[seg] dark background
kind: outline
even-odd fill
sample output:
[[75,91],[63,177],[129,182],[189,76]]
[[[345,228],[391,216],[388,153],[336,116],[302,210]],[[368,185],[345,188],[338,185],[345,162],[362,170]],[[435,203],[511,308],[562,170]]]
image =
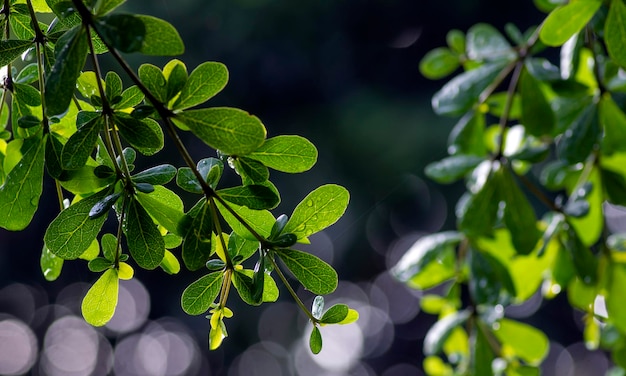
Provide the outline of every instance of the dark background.
[[[208,106],[230,106],[244,109],[262,119],[270,135],[297,134],[307,137],[319,148],[319,162],[310,172],[294,176],[272,172],[272,178],[283,195],[279,211],[289,212],[312,189],[326,183],[340,183],[351,192],[351,205],[343,219],[323,234],[309,249],[334,264],[343,283],[337,297],[350,296],[350,291],[367,294],[367,303],[379,309],[385,329],[380,338],[367,335],[369,330],[376,331],[374,319],[360,326],[368,350],[354,367],[335,374],[419,374],[421,367],[421,340],[434,317],[416,311],[419,293],[412,293],[390,279],[385,272],[421,234],[454,227],[453,209],[462,187],[437,185],[424,178],[423,167],[446,154],[446,138],[456,119],[435,117],[430,107],[430,97],[444,83],[427,81],[418,71],[419,61],[428,50],[445,44],[445,33],[454,27],[465,31],[474,23],[487,22],[502,30],[506,22],[513,22],[522,30],[543,20],[530,1],[420,1],[400,0],[354,1],[219,0],[129,1],[121,10],[153,15],[167,20],[179,30],[187,49],[181,58],[190,70],[204,61],[223,61],[230,71],[230,83]],[[136,272],[150,292],[152,321],[165,316],[177,319],[198,342],[200,364],[194,372],[202,374],[254,374],[254,368],[237,372],[255,354],[274,354],[285,373],[317,374],[313,367],[304,372],[296,360],[268,349],[262,334],[270,330],[272,341],[288,353],[295,351],[293,343],[305,330],[303,314],[284,320],[284,311],[294,310],[287,302],[262,317],[262,329],[256,329],[263,308],[244,307],[231,295],[235,317],[227,321],[230,333],[220,350],[210,353],[205,349],[209,322],[202,317],[187,317],[180,308],[179,297],[185,286],[202,275],[184,271],[176,278],[157,272]],[[14,298],[7,292],[14,282],[26,284],[36,292],[36,306],[57,302],[65,287],[75,282],[92,282],[95,278],[80,262],[66,263],[60,280],[46,283],[37,265],[46,224],[55,216],[54,200],[44,200],[37,220],[21,233],[0,232],[0,310],[15,314]],[[570,311],[560,309],[562,297],[541,307],[537,317],[525,319],[547,331],[556,342],[551,353],[552,363],[564,357],[562,349],[580,340],[581,334]],[[195,159],[214,156],[214,152],[190,137],[185,137]],[[169,59],[127,56],[134,67],[146,61],[162,67]],[[159,160],[181,166],[182,162],[166,140],[166,151]],[[41,343],[47,328],[41,326],[34,328]],[[114,69],[112,61],[104,58],[104,68]],[[291,301],[286,292],[281,290],[281,302]],[[55,195],[48,183],[44,198]],[[302,296],[308,305],[312,297],[304,292]],[[122,337],[110,338],[113,344],[121,342]],[[79,304],[80,295],[68,306]],[[558,320],[558,326],[546,323]]]

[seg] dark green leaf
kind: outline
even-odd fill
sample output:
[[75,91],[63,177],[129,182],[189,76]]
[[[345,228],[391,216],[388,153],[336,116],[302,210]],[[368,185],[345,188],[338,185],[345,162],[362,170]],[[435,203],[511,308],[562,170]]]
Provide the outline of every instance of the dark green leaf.
[[181,188],[189,192],[199,194],[203,193],[202,187],[196,178],[196,177],[190,168],[186,167],[182,167],[178,169],[176,177],[176,184]]
[[161,56],[170,56],[179,55],[184,52],[184,44],[177,31],[172,25],[165,21],[157,18],[145,15],[135,15],[144,23],[145,29],[145,37],[140,52],[146,55]]
[[204,204],[194,218],[184,238],[182,249],[182,258],[185,265],[191,271],[197,270],[203,267],[211,254],[211,237],[213,224],[212,217],[211,208],[209,204]]
[[177,171],[175,167],[171,165],[167,164],[156,166],[142,171],[132,176],[132,178],[135,183],[148,183],[154,185],[163,185],[171,181],[175,176]]
[[44,241],[49,250],[57,256],[67,260],[76,259],[88,248],[96,237],[106,219],[105,215],[95,219],[90,219],[89,214],[91,208],[108,194],[107,189],[100,192],[78,202],[63,210],[50,224],[44,236]]
[[223,270],[225,270],[224,269],[226,265],[221,259],[212,259],[208,261],[207,261],[205,265],[210,271]]
[[319,354],[320,351],[321,353],[322,347],[322,337],[318,327],[314,326],[311,333],[309,341],[309,345],[310,349],[313,354]]
[[507,169],[502,169],[501,176],[501,194],[502,198],[505,203],[504,214],[504,222],[511,233],[512,242],[518,254],[527,255],[533,251],[540,237],[540,233],[537,228],[537,219],[533,208],[520,188],[515,180],[511,171]]
[[[481,327],[476,327],[474,330],[474,334],[470,340],[470,350],[471,352],[470,367],[472,375],[493,375],[492,363],[495,358],[495,355]],[[477,325],[485,325],[481,322],[477,322]]]
[[18,119],[18,126],[25,129],[34,127],[38,126],[42,124],[41,120],[35,116],[31,115],[27,115]]
[[433,234],[422,237],[409,248],[397,264],[391,270],[395,278],[403,282],[406,282],[418,274],[442,252],[449,249],[453,249],[462,239],[463,235],[457,232],[450,231]]
[[471,312],[467,310],[458,311],[442,318],[431,327],[424,338],[424,351],[425,355],[434,355],[438,353],[442,350],[444,344],[449,337],[453,330],[463,324],[471,316]]
[[225,87],[228,81],[228,70],[223,64],[216,62],[205,62],[194,69],[183,86],[179,96],[171,108],[179,110],[190,108],[205,102],[218,93]]
[[277,247],[281,247],[283,248],[292,246],[296,243],[298,239],[296,235],[289,233],[285,233],[287,234],[282,234],[276,238],[276,239],[271,242],[273,246]]
[[510,60],[515,59],[516,55],[508,42],[501,33],[489,24],[480,23],[471,27],[467,32],[466,49],[468,58],[474,60],[496,60],[503,59]]
[[101,241],[101,247],[103,255],[106,259],[112,262],[115,260],[117,251],[118,244],[117,243],[117,239],[114,235],[107,233],[102,236]]
[[0,43],[0,66],[5,66],[11,63],[30,47],[34,44],[32,40],[2,40]]
[[500,261],[490,254],[474,249],[468,254],[470,270],[469,290],[475,304],[482,304],[493,305],[505,303],[517,294],[509,272],[506,268]]
[[121,97],[123,88],[123,84],[121,79],[117,73],[111,71],[106,74],[105,81],[105,88],[106,96],[111,100],[117,97]]
[[267,167],[262,163],[253,159],[243,157],[234,159],[235,168],[237,172],[242,178],[244,185],[259,183],[265,183],[269,178],[269,171]]
[[538,81],[525,69],[520,77],[519,87],[521,98],[521,120],[526,130],[526,132],[535,136],[551,135],[555,126],[555,117],[549,103],[542,90]]
[[432,103],[433,108],[437,114],[444,115],[459,115],[471,109],[477,102],[481,93],[486,89],[506,66],[507,62],[492,62],[484,65],[478,68],[468,71],[457,76],[446,84],[433,96]]
[[99,133],[104,128],[104,120],[101,114],[93,112],[80,112],[77,122],[80,126],[76,132],[72,135],[64,146],[61,155],[61,160],[63,169],[70,170],[75,170],[84,166],[95,148]]
[[103,15],[110,12],[124,3],[125,3],[126,0],[102,0],[96,2],[96,7],[94,8],[95,14],[99,15]]
[[275,170],[290,173],[297,173],[307,171],[316,163],[318,154],[317,150],[313,144],[303,137],[288,135],[283,135],[267,139],[258,149],[248,155],[248,158],[254,159]]
[[525,60],[525,67],[532,77],[539,81],[544,81],[551,82],[563,80],[561,74],[559,67],[554,65],[548,60],[544,58],[539,58],[536,57]]
[[477,192],[469,197],[469,199],[465,206],[464,212],[459,216],[458,225],[460,230],[471,236],[478,236],[491,234],[496,221],[500,198],[500,188],[499,190],[500,179],[496,178],[494,173],[490,173],[487,177],[481,189]]
[[178,114],[174,119],[180,122],[186,126],[198,137],[208,145],[217,150],[228,155],[244,155],[254,151],[264,142],[266,134],[265,127],[258,118],[239,109],[220,107],[196,110],[189,110]]
[[277,238],[278,236],[282,234],[283,230],[287,223],[289,219],[288,215],[282,214],[276,219],[276,220],[272,228],[270,238],[273,239]]
[[19,99],[23,103],[29,106],[34,107],[41,105],[41,98],[40,93],[37,89],[32,86],[24,84],[13,83],[13,95]]
[[568,227],[566,231],[561,234],[561,240],[566,249],[569,251],[577,275],[580,277],[581,281],[588,285],[594,285],[597,281],[597,260],[591,252],[591,250],[583,244],[577,233],[572,227]]
[[336,304],[329,308],[320,319],[320,322],[324,324],[335,324],[340,322],[344,320],[348,314],[349,308],[346,304]]
[[251,299],[254,305],[257,305],[261,303],[263,299],[264,282],[266,274],[265,273],[265,255],[261,253],[261,255],[255,266],[253,273],[251,289]]
[[330,184],[321,186],[313,191],[302,200],[296,207],[283,231],[286,233],[293,233],[300,239],[307,237],[324,229],[333,224],[342,216],[346,209],[349,201],[349,192],[344,188],[337,185]]
[[208,183],[211,188],[215,189],[223,173],[224,168],[224,164],[220,159],[214,158],[205,158],[200,160],[197,164],[197,168],[201,175],[205,177],[206,182]]
[[448,149],[450,154],[465,154],[483,156],[487,154],[484,140],[485,126],[485,115],[480,112],[470,112],[461,118],[450,133],[448,141]]
[[455,71],[460,65],[459,56],[447,48],[439,47],[441,48],[436,48],[430,51],[424,56],[420,62],[419,67],[421,74],[430,79],[439,79],[447,76]]
[[94,19],[94,26],[101,39],[109,46],[122,52],[129,53],[137,51],[141,49],[146,35],[146,27],[141,19],[131,14],[114,14]]
[[269,188],[261,185],[249,185],[223,189],[217,191],[218,195],[225,200],[236,204],[240,206],[245,206],[253,210],[272,209],[276,207],[280,202],[280,198]]
[[618,64],[622,67],[626,67],[626,6],[622,0],[612,0],[604,28],[604,35],[607,49],[610,57]]
[[565,160],[570,164],[574,164],[585,160],[597,142],[600,132],[596,111],[597,108],[594,104],[585,108],[579,116],[575,119],[570,128],[563,136],[557,146],[557,150],[559,157]]
[[51,116],[61,114],[67,110],[75,90],[76,81],[84,65],[88,51],[88,45],[85,30],[81,25],[70,30],[57,41],[55,48],[55,62],[46,80],[45,87],[46,115]]
[[162,149],[164,145],[164,135],[159,125],[155,121],[148,119],[139,120],[125,114],[117,113],[114,116],[115,121],[121,135],[124,139],[134,147],[145,155],[151,155]]
[[598,108],[600,123],[604,132],[602,137],[601,144],[602,151],[607,154],[611,154],[617,151],[626,151],[626,115],[617,105],[609,93],[602,95]]
[[95,219],[108,213],[109,209],[114,205],[121,195],[120,193],[114,193],[107,196],[98,202],[90,209],[89,216],[91,219]]
[[112,267],[114,264],[113,262],[103,257],[96,257],[96,258],[88,262],[88,267],[90,271],[98,273],[98,272],[102,272]]
[[602,1],[596,0],[590,0],[586,1],[575,1],[556,9],[550,13],[544,22],[540,32],[540,38],[542,42],[549,46],[559,46],[563,44],[575,34],[579,32],[591,19],[595,13],[602,5]]
[[[605,192],[608,199],[611,203],[623,206],[626,206],[626,180],[624,177],[624,175],[616,173],[610,170],[600,169],[601,177]],[[586,200],[581,202],[587,202]]]
[[0,227],[12,231],[23,230],[31,221],[38,207],[43,188],[44,160],[45,138],[35,137],[24,141],[24,145],[22,149],[24,153],[21,159],[10,171],[7,175],[0,189]]
[[125,219],[125,231],[128,248],[132,257],[140,267],[150,270],[159,266],[164,256],[165,247],[163,239],[159,231],[150,216],[137,200],[133,199],[129,203]]
[[156,110],[153,106],[149,105],[140,105],[133,109],[133,110],[130,114],[132,118],[140,120],[148,117],[153,114]]
[[25,84],[32,84],[38,80],[38,67],[36,63],[31,63],[23,68],[14,79],[14,83]]
[[428,164],[425,169],[425,174],[430,178],[440,183],[451,183],[456,181],[461,178],[473,169],[485,159],[483,158],[471,155],[453,155],[436,162]]
[[317,257],[305,252],[289,249],[280,249],[276,253],[292,273],[305,288],[315,294],[324,295],[331,293],[336,289],[338,280],[337,274],[332,267]]
[[224,277],[223,272],[217,271],[204,276],[189,285],[183,292],[181,299],[181,306],[186,313],[192,315],[198,315],[207,311],[216,298],[220,291]]

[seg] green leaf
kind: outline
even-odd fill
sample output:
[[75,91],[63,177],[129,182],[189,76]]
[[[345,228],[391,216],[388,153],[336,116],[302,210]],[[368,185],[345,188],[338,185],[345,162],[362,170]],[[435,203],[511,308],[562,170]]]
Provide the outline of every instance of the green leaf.
[[144,99],[144,95],[142,91],[136,86],[132,86],[122,92],[120,101],[112,105],[112,109],[124,109],[134,107],[141,103]]
[[178,195],[163,186],[158,185],[154,187],[154,191],[149,194],[138,192],[136,196],[137,199],[152,218],[170,232],[182,236],[179,230],[179,225],[184,215],[183,211],[184,209],[182,200]]
[[617,105],[609,93],[605,93],[600,100],[598,109],[599,111],[599,121],[604,131],[601,142],[601,146],[603,153],[610,154],[617,151],[626,151],[626,115]]
[[151,64],[142,64],[139,68],[138,73],[141,81],[155,98],[161,102],[165,103],[167,100],[167,83],[166,79],[161,70],[157,67]]
[[609,317],[609,321],[623,333],[626,333],[626,306],[623,301],[626,297],[626,292],[624,288],[626,281],[626,268],[625,264],[613,263],[609,267],[608,271],[610,275],[608,279],[607,294],[605,297],[606,306]]
[[[492,363],[495,358],[495,355],[489,342],[485,335],[485,331],[480,327],[476,327],[473,334],[470,338],[471,359],[470,360],[470,371],[472,375],[493,375]],[[477,321],[477,326],[484,324],[481,322]]]
[[117,202],[121,195],[121,192],[117,192],[109,195],[95,204],[91,209],[88,216],[92,219],[98,218],[100,216],[106,215],[113,205]]
[[0,43],[0,66],[4,66],[10,64],[22,54],[26,50],[33,45],[33,40],[2,40]]
[[205,62],[194,69],[186,81],[180,92],[180,94],[172,106],[172,109],[181,110],[196,106],[205,102],[221,91],[226,85],[228,81],[228,71],[225,65],[217,62]]
[[106,259],[110,261],[114,261],[116,256],[117,250],[117,237],[111,234],[107,233],[102,236],[101,241],[101,246],[103,255]]
[[177,171],[175,167],[171,165],[167,164],[163,164],[142,171],[132,176],[132,180],[136,183],[148,183],[154,185],[162,185],[167,183],[171,181],[175,176]]
[[239,294],[239,295],[244,302],[250,305],[258,305],[264,302],[274,302],[278,299],[279,291],[275,281],[272,277],[266,274],[263,279],[262,295],[260,299],[254,299],[253,297],[254,293],[253,280],[254,271],[245,269],[240,271],[236,270],[232,277],[232,281]]
[[596,283],[598,278],[597,269],[597,260],[588,247],[584,245],[577,233],[572,227],[568,227],[566,232],[560,235],[564,246],[570,253],[577,274],[585,284],[592,285]]
[[235,187],[223,189],[217,191],[218,195],[225,200],[236,204],[240,206],[245,206],[253,210],[272,209],[276,207],[280,202],[280,198],[270,188],[260,185],[249,185],[245,186]]
[[500,198],[500,179],[497,178],[495,173],[490,173],[487,177],[485,182],[480,190],[474,194],[470,196],[465,206],[464,212],[459,216],[458,225],[460,230],[471,236],[478,236],[491,234],[496,221]]
[[[241,217],[245,219],[255,232],[266,238],[270,235],[271,229],[275,220],[274,216],[267,210],[254,210],[231,203],[227,205]],[[239,220],[218,201],[215,202],[221,215],[234,232],[246,239],[251,240],[257,240]]]
[[185,111],[176,115],[174,120],[183,124],[189,128],[193,133],[209,146],[227,155],[244,155],[254,151],[263,144],[266,135],[266,131],[264,126],[258,118],[243,111],[238,109],[222,107],[211,108]]
[[103,15],[110,12],[126,2],[126,0],[100,0],[102,1],[97,1],[94,10],[96,15]]
[[98,34],[107,45],[125,53],[129,53],[137,51],[141,49],[146,35],[146,27],[140,18],[130,14],[113,14],[104,17],[94,18],[94,26]]
[[421,74],[428,78],[433,80],[443,78],[454,72],[460,65],[459,56],[447,48],[439,47],[430,51],[424,56],[420,62],[419,67]]
[[269,179],[269,171],[267,167],[262,163],[256,160],[244,157],[234,159],[234,163],[236,171],[242,178],[244,185],[253,184],[261,184],[265,182]]
[[166,249],[165,252],[164,257],[160,265],[161,268],[167,273],[171,275],[176,274],[180,271],[180,264],[178,260],[171,251]]
[[563,44],[574,35],[584,28],[602,4],[602,1],[596,0],[582,0],[568,3],[567,5],[558,8],[551,12],[546,19],[543,24],[540,31],[540,38],[543,43],[549,46],[559,46]]
[[535,365],[539,365],[546,356],[549,348],[549,341],[547,336],[541,331],[530,325],[507,319],[502,319],[494,328],[493,332],[502,345],[502,351],[508,354],[514,354],[521,359],[530,364]]
[[185,49],[184,44],[177,30],[169,23],[161,19],[145,15],[135,15],[135,17],[141,20],[145,27],[145,36],[140,50],[144,55],[161,56],[170,56],[179,55],[183,53]]
[[454,155],[432,163],[426,166],[425,173],[431,179],[444,184],[455,182],[471,171],[484,160],[484,158],[471,155],[464,155]]
[[191,225],[187,230],[183,243],[182,250],[182,258],[185,265],[189,270],[194,271],[204,267],[211,254],[212,248],[211,239],[213,223],[211,208],[208,203],[204,203],[201,207],[199,211],[192,220]]
[[[35,33],[31,25],[31,20],[30,16],[22,14],[15,12],[11,12],[9,19],[10,31],[19,39],[23,41],[29,40],[31,45],[35,36]],[[14,42],[13,40],[3,41],[4,42]],[[20,55],[18,54],[16,57]]]
[[320,319],[320,323],[327,324],[334,324],[342,322],[347,316],[349,311],[349,307],[345,304],[336,304],[329,308]]
[[489,24],[480,23],[473,26],[468,30],[466,40],[466,49],[468,58],[472,60],[496,60],[503,59],[510,60],[515,59],[516,55],[508,42],[499,31]]
[[188,286],[183,292],[181,299],[181,306],[186,313],[190,315],[199,315],[207,311],[216,298],[220,291],[224,277],[222,270],[205,275]]
[[55,62],[47,77],[45,84],[45,89],[46,115],[52,116],[61,114],[67,110],[75,90],[76,81],[84,65],[88,51],[88,45],[85,30],[81,25],[70,30],[57,41],[55,48]]
[[493,62],[472,70],[467,71],[457,76],[442,87],[432,98],[432,106],[436,113],[442,115],[459,115],[471,109],[477,102],[481,93],[487,88],[506,66],[507,62]]
[[468,262],[470,269],[469,290],[476,304],[484,304],[493,305],[500,304],[507,301],[512,297],[516,296],[516,290],[510,274],[505,265],[491,254],[474,249],[468,256],[469,260]]
[[410,247],[398,262],[391,270],[394,277],[402,282],[406,282],[423,271],[425,267],[437,258],[441,252],[452,249],[464,238],[461,233],[449,231],[428,235],[421,238]]
[[322,347],[322,338],[321,333],[318,327],[314,326],[311,333],[309,341],[309,345],[310,349],[313,354],[319,354],[320,351],[321,353]]
[[63,259],[56,256],[44,245],[42,248],[42,251],[40,259],[40,265],[42,273],[44,277],[47,281],[55,281],[59,276],[61,272],[64,261]]
[[89,213],[92,207],[107,195],[107,189],[96,194],[80,201],[63,210],[50,224],[44,236],[44,241],[49,250],[57,256],[67,260],[76,259],[89,247],[99,232],[107,216],[99,217],[95,219],[89,218]]
[[554,129],[556,120],[553,112],[547,99],[542,90],[538,81],[525,69],[521,76],[519,84],[519,89],[521,97],[521,120],[526,130],[526,132],[535,136],[551,135]]
[[487,154],[487,150],[485,146],[484,138],[485,128],[485,115],[477,111],[468,113],[459,120],[450,133],[448,141],[448,149],[450,154],[465,154],[483,156]]
[[89,270],[93,272],[102,272],[112,267],[114,264],[113,262],[103,257],[97,257],[90,261],[89,260],[88,266]]
[[283,135],[267,139],[258,149],[248,155],[248,158],[254,159],[275,170],[290,173],[300,173],[308,170],[316,163],[318,154],[317,150],[313,144],[303,137],[291,135]]
[[504,221],[511,234],[513,244],[518,254],[527,255],[533,251],[540,237],[540,234],[537,228],[537,219],[533,207],[519,187],[513,176],[513,173],[507,169],[503,169],[501,177],[502,181],[501,192],[502,198],[505,203],[504,214]]
[[116,308],[118,300],[119,281],[117,269],[108,269],[100,277],[89,290],[83,300],[81,305],[81,309],[83,316],[87,322],[94,326],[104,326],[112,317]]
[[434,355],[440,352],[444,344],[454,329],[463,324],[470,317],[471,312],[467,310],[455,312],[438,320],[428,331],[424,340],[424,355]]
[[119,113],[115,113],[114,118],[115,122],[122,137],[130,144],[144,155],[153,155],[164,147],[164,136],[159,124],[150,119],[136,119],[127,114]]
[[283,233],[293,233],[300,239],[305,238],[324,229],[333,224],[342,216],[346,209],[349,201],[349,192],[344,188],[337,185],[330,184],[321,186],[310,193],[297,205],[283,231]]
[[4,214],[0,216],[0,227],[13,231],[22,230],[28,226],[32,219],[38,207],[40,197],[42,193],[43,187],[45,136],[43,139],[37,138],[26,140],[22,149],[25,153],[17,165],[10,170],[5,179],[4,183],[0,188],[0,212]]
[[100,113],[92,112],[87,112],[81,111],[78,116],[77,123],[78,129],[68,140],[64,146],[61,155],[61,161],[63,169],[70,170],[76,170],[82,168],[86,163],[95,148],[98,138],[99,133],[104,127],[104,119]]
[[586,107],[574,121],[567,132],[566,131],[557,146],[557,150],[559,157],[565,160],[570,164],[574,164],[585,160],[591,152],[594,146],[597,142],[600,134],[600,130],[598,122],[598,118],[596,115],[597,109],[597,105],[591,105]]
[[105,92],[106,96],[112,100],[117,97],[121,97],[123,88],[123,84],[121,78],[117,73],[111,71],[107,73],[105,79]]
[[[567,182],[567,191],[572,201],[583,200],[589,201],[589,212],[583,218],[568,218],[568,221],[575,230],[583,244],[588,247],[592,246],[597,242],[601,235],[604,227],[603,203],[605,199],[602,177],[598,168],[594,167],[589,174],[586,182],[578,182],[579,177],[581,172],[570,177],[570,181]],[[591,191],[580,189],[587,185],[591,186]],[[585,191],[587,194],[579,198],[578,196]]]
[[125,231],[128,248],[132,257],[137,263],[141,267],[149,270],[154,269],[160,265],[165,251],[163,238],[150,216],[137,200],[133,199],[129,203],[125,219]]
[[163,69],[163,73],[166,78],[167,82],[167,92],[168,100],[170,100],[176,96],[182,89],[187,81],[188,77],[187,69],[184,63],[177,59],[173,59],[166,64]]
[[612,0],[610,8],[606,20],[604,30],[605,43],[610,57],[619,65],[622,67],[626,67],[626,6],[622,0]]
[[332,267],[317,257],[305,252],[289,249],[281,249],[275,252],[291,272],[305,288],[315,294],[324,295],[331,293],[336,289],[338,281],[337,273]]

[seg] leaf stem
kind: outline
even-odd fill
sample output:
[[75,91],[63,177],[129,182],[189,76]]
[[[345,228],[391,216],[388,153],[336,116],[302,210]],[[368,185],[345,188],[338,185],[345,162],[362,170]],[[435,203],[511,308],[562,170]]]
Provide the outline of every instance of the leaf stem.
[[119,270],[119,266],[121,251],[121,240],[123,232],[123,224],[125,220],[125,215],[126,215],[128,195],[124,194],[123,196],[121,213],[119,217],[117,232],[116,247],[115,252],[114,267]]
[[272,253],[272,257],[268,257],[273,267],[280,279],[283,283],[299,307],[307,316],[311,322],[315,325],[319,323],[319,320],[313,316],[311,312],[307,308],[298,296],[289,283],[276,262]]
[[217,208],[213,199],[209,198],[208,200],[213,218],[213,222],[216,232],[216,234],[220,241],[224,252],[225,261],[227,266],[227,270],[232,270],[234,267],[228,251],[226,243],[224,239],[219,218],[217,215]]

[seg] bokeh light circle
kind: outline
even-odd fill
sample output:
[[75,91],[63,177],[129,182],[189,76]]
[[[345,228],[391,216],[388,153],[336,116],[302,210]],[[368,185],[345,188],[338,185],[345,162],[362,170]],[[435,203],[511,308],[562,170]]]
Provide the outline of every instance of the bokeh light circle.
[[20,320],[10,318],[0,319],[0,375],[19,375],[28,372],[34,364],[37,358],[38,352],[38,347],[36,338],[33,332],[25,323]]

